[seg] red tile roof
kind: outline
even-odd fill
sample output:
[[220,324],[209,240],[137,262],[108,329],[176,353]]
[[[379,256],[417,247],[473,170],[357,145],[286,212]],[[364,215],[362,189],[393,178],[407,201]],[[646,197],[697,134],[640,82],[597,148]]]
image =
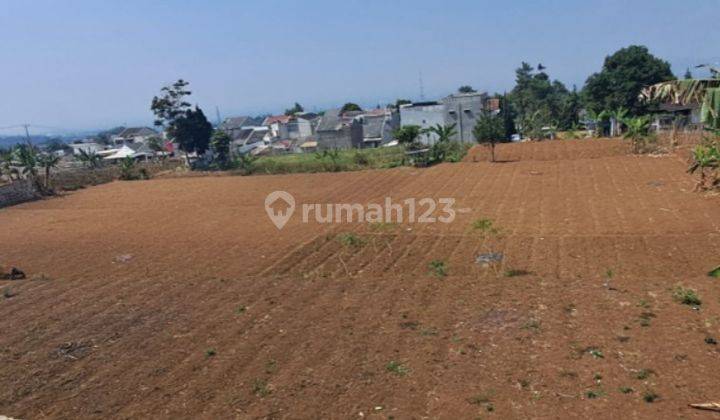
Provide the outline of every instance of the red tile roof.
[[279,115],[277,116],[270,116],[266,118],[263,124],[264,125],[269,125],[273,124],[277,122],[282,123],[287,123],[294,117],[290,116],[284,115]]

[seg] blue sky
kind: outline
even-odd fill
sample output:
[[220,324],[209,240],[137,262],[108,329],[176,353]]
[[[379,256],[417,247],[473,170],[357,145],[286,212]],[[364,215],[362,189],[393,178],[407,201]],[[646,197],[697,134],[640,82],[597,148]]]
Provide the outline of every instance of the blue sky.
[[514,69],[523,61],[545,65],[550,76],[579,89],[589,74],[599,70],[605,56],[629,44],[646,44],[654,54],[669,61],[680,76],[688,65],[720,60],[719,0],[690,1],[638,0],[583,2],[579,1],[427,1],[423,0],[261,1],[147,1],[0,0],[0,127],[23,123],[68,129],[102,128],[122,124],[151,124],[149,102],[162,86],[180,77],[190,81],[194,100],[214,119],[216,105],[223,117],[240,114],[279,113],[297,100],[309,110],[335,106],[350,100],[368,106],[404,98],[419,99],[419,72],[423,76],[426,98],[440,98],[465,83],[489,92],[508,90],[513,87]]

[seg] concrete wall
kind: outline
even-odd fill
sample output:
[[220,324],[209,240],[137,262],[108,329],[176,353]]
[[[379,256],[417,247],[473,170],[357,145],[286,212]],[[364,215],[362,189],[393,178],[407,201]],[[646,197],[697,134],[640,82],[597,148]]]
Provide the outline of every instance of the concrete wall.
[[345,126],[339,130],[323,130],[317,131],[316,135],[318,147],[319,150],[338,149],[345,149],[362,147],[363,139],[363,130],[361,122],[354,121],[350,126]]
[[[400,107],[400,118],[401,126],[415,125],[425,129],[429,128],[438,124],[445,125],[445,105],[441,104],[431,104],[429,105],[409,105]],[[419,135],[419,141],[424,144],[433,144],[437,139],[437,135],[430,133]]]
[[17,180],[9,184],[0,186],[0,208],[17,204],[39,198],[39,195],[33,185],[29,180]]
[[465,143],[475,143],[475,139],[472,132],[478,120],[482,113],[487,95],[482,93],[475,93],[471,94],[461,94],[451,95],[441,100],[445,106],[445,124],[449,125],[456,124],[455,128],[458,134],[450,140],[459,141]]

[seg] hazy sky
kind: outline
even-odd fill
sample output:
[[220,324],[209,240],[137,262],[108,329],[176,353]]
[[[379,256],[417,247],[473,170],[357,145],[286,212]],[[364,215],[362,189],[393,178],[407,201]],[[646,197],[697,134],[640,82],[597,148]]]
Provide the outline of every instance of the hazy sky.
[[0,0],[0,127],[24,123],[68,129],[100,128],[123,124],[151,124],[150,101],[163,85],[180,78],[191,81],[192,97],[214,121],[216,105],[223,117],[240,114],[279,113],[297,100],[311,111],[352,101],[369,106],[404,98],[419,99],[419,72],[423,77],[427,99],[443,97],[464,83],[491,92],[512,89],[515,69],[524,60],[545,65],[550,76],[579,89],[588,75],[600,69],[604,56],[630,44],[646,44],[653,53],[672,63],[674,72],[681,76],[687,66],[720,59],[720,0],[688,1],[640,0],[604,1],[445,1],[403,0],[265,1],[41,0]]

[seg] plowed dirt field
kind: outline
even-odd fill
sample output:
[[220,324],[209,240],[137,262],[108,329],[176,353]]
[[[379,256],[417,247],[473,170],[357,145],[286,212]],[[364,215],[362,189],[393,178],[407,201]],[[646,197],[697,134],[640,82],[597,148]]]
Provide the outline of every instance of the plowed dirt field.
[[[587,140],[499,145],[500,163],[486,163],[486,149],[474,148],[464,162],[422,169],[408,168],[359,172],[240,177],[191,177],[105,184],[59,197],[0,210],[0,265],[24,269],[28,280],[0,281],[10,297],[0,296],[0,415],[24,418],[684,418],[708,417],[687,404],[720,400],[720,315],[720,281],[706,274],[720,263],[720,198],[692,192],[694,183],[681,156],[632,156],[622,141]],[[269,221],[263,204],[267,194],[278,189],[292,193],[297,203],[382,203],[384,199],[456,198],[455,222],[426,224],[303,223],[297,212],[281,231]],[[702,304],[684,305],[674,297],[678,287],[695,290]],[[485,268],[475,262],[478,254],[503,253],[503,262]],[[474,221],[491,219],[497,234],[472,228]],[[431,274],[430,262],[442,261],[446,276]]]

